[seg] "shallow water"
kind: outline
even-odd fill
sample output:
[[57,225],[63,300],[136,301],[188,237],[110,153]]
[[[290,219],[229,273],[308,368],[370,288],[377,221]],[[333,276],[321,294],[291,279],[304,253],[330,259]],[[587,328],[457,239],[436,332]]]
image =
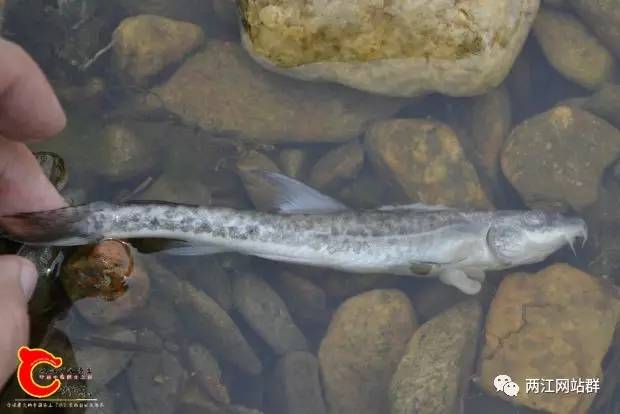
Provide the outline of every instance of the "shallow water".
[[[23,46],[45,70],[67,110],[68,126],[58,137],[32,145],[33,151],[52,151],[64,159],[70,178],[63,192],[72,202],[135,200],[153,200],[251,209],[256,195],[246,189],[238,173],[250,168],[279,169],[359,209],[418,200],[411,193],[417,190],[425,202],[500,209],[539,207],[584,216],[590,228],[590,241],[574,255],[565,248],[542,263],[516,270],[534,273],[563,262],[592,276],[583,283],[605,283],[605,294],[595,300],[617,307],[620,256],[616,254],[620,176],[615,170],[615,159],[620,158],[620,142],[586,122],[576,125],[575,136],[602,138],[583,147],[574,136],[568,136],[575,148],[558,148],[522,159],[521,175],[547,164],[566,162],[559,176],[539,175],[542,187],[506,175],[508,160],[500,166],[502,149],[515,127],[571,98],[590,97],[595,91],[580,86],[554,69],[531,33],[509,76],[499,88],[480,98],[454,98],[436,94],[408,99],[376,97],[337,86],[325,86],[268,74],[243,54],[236,25],[222,11],[173,16],[200,22],[207,42],[144,82],[129,81],[117,68],[111,51],[88,63],[107,44],[120,21],[140,8],[128,0],[125,10],[112,1],[102,7],[86,0],[58,2],[41,0],[7,6],[3,35]],[[272,262],[231,254],[208,257],[176,257],[145,253],[158,248],[153,242],[137,240],[130,247],[133,264],[128,291],[111,301],[82,301],[58,278],[47,281],[50,287],[38,308],[32,310],[32,343],[63,357],[67,367],[91,368],[94,378],[62,390],[68,398],[93,398],[105,408],[52,408],[56,411],[163,413],[181,412],[242,413],[254,409],[267,413],[297,412],[300,399],[317,412],[340,397],[327,375],[329,360],[358,367],[353,354],[380,359],[395,351],[397,364],[414,329],[465,299],[458,291],[434,281],[379,275],[362,276]],[[533,331],[518,344],[520,351],[535,350],[534,356],[523,356],[523,365],[552,362],[548,378],[572,363],[571,347],[592,351],[574,364],[602,365],[600,393],[589,413],[620,413],[620,339],[610,344],[620,311],[611,316],[585,299],[574,307],[588,317],[593,328],[556,341],[552,327]],[[473,338],[474,367],[442,367],[466,376],[467,391],[461,394],[464,413],[530,413],[541,412],[493,394],[478,384],[487,380],[479,370],[494,298],[509,271],[491,274],[478,297],[483,316]],[[434,131],[445,125],[449,132],[419,133],[440,171],[436,185],[430,167],[420,173],[421,178],[398,176],[399,167],[418,175],[415,163],[428,163],[413,144],[402,148],[414,165],[393,165],[386,175],[369,141],[374,123],[396,118],[421,120]],[[361,343],[351,344],[333,333],[329,352],[327,327],[342,303],[361,300],[359,313],[374,309],[378,315],[350,321],[351,337]],[[371,396],[385,388],[396,368],[389,361],[359,373]],[[188,349],[197,344],[213,353],[221,371],[204,384]],[[204,92],[202,99],[191,99],[181,111],[163,110],[155,104],[173,89],[190,95],[192,88]],[[206,74],[158,89],[200,53]],[[66,249],[63,279],[79,278],[80,258],[89,253]],[[14,380],[3,391],[1,412],[21,412],[12,403],[25,395]],[[559,322],[550,316],[568,304],[560,300],[531,321]],[[571,176],[583,164],[583,186],[563,186],[562,175]],[[397,298],[373,299],[363,295],[372,290],[398,293]],[[411,312],[413,322],[378,312],[394,305],[395,315]],[[284,361],[283,355],[302,350],[309,360]],[[481,134],[491,137],[503,128],[496,144],[475,138]],[[164,0],[141,5],[167,11]],[[363,337],[380,336],[387,351]],[[304,382],[290,372],[293,366],[307,374]],[[608,145],[608,154],[594,155],[596,146]],[[345,396],[354,385],[342,383],[340,391]],[[360,412],[381,412],[375,407],[358,407]],[[408,333],[399,340],[396,324]],[[457,161],[442,154],[458,152]],[[548,291],[562,290],[561,280]],[[365,392],[351,391],[352,400]],[[214,366],[201,360],[200,369]],[[21,410],[49,412],[49,408]],[[601,163],[600,173],[590,165]],[[576,327],[584,322],[574,315]],[[351,123],[360,123],[357,134]],[[502,104],[508,115],[501,118]],[[549,193],[534,194],[549,187]]]

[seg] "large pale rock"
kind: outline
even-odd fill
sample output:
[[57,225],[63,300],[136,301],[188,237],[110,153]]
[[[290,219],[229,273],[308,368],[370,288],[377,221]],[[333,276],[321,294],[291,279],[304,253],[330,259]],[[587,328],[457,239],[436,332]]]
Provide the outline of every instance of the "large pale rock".
[[467,392],[469,380],[474,369],[474,358],[476,354],[477,342],[482,321],[482,310],[477,301],[471,300],[455,306],[435,317],[421,326],[414,334],[408,344],[405,353],[392,380],[389,392],[391,414],[418,414],[457,413]]
[[539,0],[440,0],[436,1],[396,0],[390,2],[333,0],[292,1],[272,0],[245,0],[240,2],[243,22],[242,33],[243,44],[256,60],[269,69],[302,79],[333,81],[364,90],[395,96],[413,96],[435,91],[454,96],[469,96],[483,93],[499,85],[509,71],[526,38],[539,6]]
[[402,356],[405,346],[417,324],[410,301],[403,293],[397,290],[373,290],[351,298],[342,304],[335,314],[319,349],[319,360],[328,412],[332,414],[385,414],[388,408],[387,393],[390,380]]
[[[514,273],[503,280],[490,307],[486,323],[485,342],[480,359],[480,385],[487,393],[539,410],[552,413],[571,414],[586,413],[594,397],[595,393],[559,392],[527,392],[526,379],[602,378],[601,364],[610,346],[616,326],[620,321],[620,296],[617,289],[597,278],[565,264],[556,264],[534,274]],[[499,374],[507,374],[522,390],[513,398],[495,390],[494,379]]]
[[152,15],[140,15],[124,19],[114,33],[114,50],[115,63],[120,71],[128,80],[137,84],[142,84],[169,66],[180,61],[184,56],[201,45],[204,40],[204,34],[201,28],[194,24]]
[[411,200],[429,204],[439,204],[451,206],[489,207],[490,203],[480,184],[479,178],[472,164],[466,159],[459,140],[454,131],[446,125],[434,121],[415,119],[396,119],[376,123],[366,133],[365,145],[370,159],[374,166],[383,176],[396,183]]
[[510,183],[514,186],[529,207],[561,210],[571,207],[578,210],[593,203],[598,198],[598,188],[603,172],[620,155],[620,131],[605,121],[587,112],[565,106],[559,106],[523,122],[513,129],[505,145],[501,159],[502,170]]
[[398,99],[380,98],[332,85],[319,85],[291,80],[266,72],[253,63],[239,46],[232,42],[210,41],[205,50],[186,61],[168,82],[154,90],[146,102],[150,107],[158,107],[163,103],[164,107],[177,115],[187,124],[199,126],[208,131],[227,134],[249,140],[268,142],[342,142],[358,136],[370,122],[387,117],[394,113],[403,105],[404,101]]

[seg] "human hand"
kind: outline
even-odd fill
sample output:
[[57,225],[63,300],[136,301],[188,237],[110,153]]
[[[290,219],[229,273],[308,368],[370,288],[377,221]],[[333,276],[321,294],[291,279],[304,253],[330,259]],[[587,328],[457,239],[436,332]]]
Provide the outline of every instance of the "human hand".
[[[62,109],[43,73],[32,59],[18,46],[0,38],[0,215],[26,211],[46,210],[61,207],[65,202],[42,172],[35,158],[23,142],[52,136],[64,128],[66,119]],[[29,324],[27,312],[27,303],[34,290],[38,278],[34,264],[18,256],[0,256],[0,389],[15,370],[17,359],[17,351],[20,346],[27,344],[29,333]]]

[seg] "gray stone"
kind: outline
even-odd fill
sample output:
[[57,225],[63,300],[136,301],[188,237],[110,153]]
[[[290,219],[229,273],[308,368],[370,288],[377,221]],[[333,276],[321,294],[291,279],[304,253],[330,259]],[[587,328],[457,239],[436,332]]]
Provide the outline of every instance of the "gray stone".
[[392,379],[389,391],[390,414],[417,414],[458,413],[462,405],[462,401],[467,392],[469,380],[474,370],[474,361],[482,319],[482,311],[478,302],[473,299],[453,307],[435,317],[418,328],[408,343],[403,357]]
[[307,350],[308,346],[305,337],[294,322],[282,298],[262,279],[256,276],[248,274],[244,274],[235,278],[233,285],[233,298],[235,307],[249,324],[268,345],[272,348],[274,352],[280,355],[290,351],[296,351]]
[[375,97],[341,87],[295,81],[269,73],[255,65],[238,45],[230,42],[210,41],[205,49],[187,60],[165,84],[154,89],[147,99],[147,105],[156,110],[162,105],[189,125],[197,125],[208,131],[260,142],[340,142],[347,141],[360,134],[369,122],[387,117],[394,113],[404,104],[403,100]]
[[337,310],[321,343],[318,354],[325,396],[329,414],[385,414],[388,410],[387,392],[390,380],[402,356],[406,344],[417,325],[412,306],[407,296],[397,290],[373,290],[348,299]]
[[270,413],[277,414],[326,414],[327,412],[321,389],[319,374],[319,366],[317,358],[308,352],[291,352],[281,357],[276,366],[271,386],[270,401]]

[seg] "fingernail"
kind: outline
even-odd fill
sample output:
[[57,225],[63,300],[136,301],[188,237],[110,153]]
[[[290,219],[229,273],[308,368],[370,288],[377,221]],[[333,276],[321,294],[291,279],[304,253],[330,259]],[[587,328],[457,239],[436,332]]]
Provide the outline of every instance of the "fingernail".
[[26,259],[22,259],[21,262],[19,275],[20,281],[21,286],[25,297],[29,300],[33,294],[38,280],[38,276],[37,271],[33,263]]

